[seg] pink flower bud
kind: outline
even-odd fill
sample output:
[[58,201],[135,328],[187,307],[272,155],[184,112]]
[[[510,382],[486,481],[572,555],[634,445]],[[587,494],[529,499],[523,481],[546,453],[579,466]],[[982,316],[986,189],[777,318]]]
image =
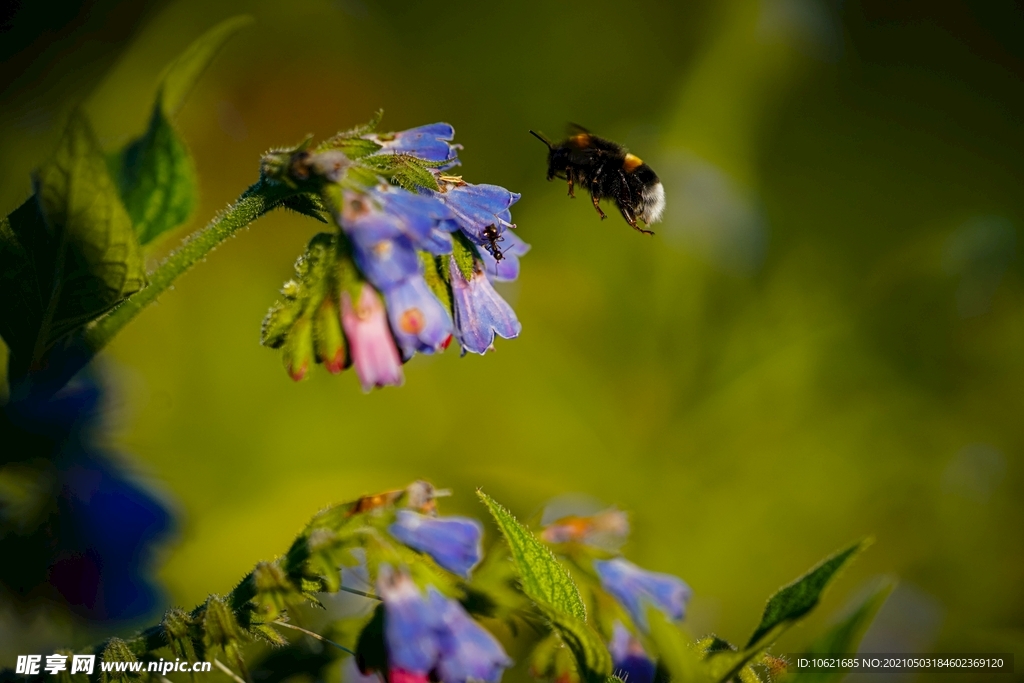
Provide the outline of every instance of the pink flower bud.
[[363,285],[355,307],[348,292],[342,294],[341,322],[350,346],[352,361],[364,392],[369,392],[373,387],[389,385],[400,386],[404,380],[399,355],[388,325],[385,309],[377,292],[368,285]]

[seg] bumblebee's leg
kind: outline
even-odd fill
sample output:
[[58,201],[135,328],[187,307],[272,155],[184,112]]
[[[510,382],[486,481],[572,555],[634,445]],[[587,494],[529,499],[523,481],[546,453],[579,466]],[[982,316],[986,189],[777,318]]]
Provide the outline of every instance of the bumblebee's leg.
[[568,186],[568,196],[571,198],[575,198],[574,191],[574,181],[573,176],[571,171],[567,172]]
[[643,234],[655,234],[652,230],[638,227],[634,211],[632,207],[630,190],[624,174],[621,170],[620,172],[623,181],[622,186],[622,190],[616,202],[624,218],[630,226]]
[[623,216],[629,225],[642,234],[654,235],[654,231],[640,227],[637,223],[632,210],[629,206],[621,202],[617,202],[620,210]]
[[591,195],[593,205],[602,220],[606,218],[606,214],[602,210],[599,205],[599,201],[603,198],[603,194],[598,179],[604,167],[602,164],[593,175],[590,184],[589,191]]

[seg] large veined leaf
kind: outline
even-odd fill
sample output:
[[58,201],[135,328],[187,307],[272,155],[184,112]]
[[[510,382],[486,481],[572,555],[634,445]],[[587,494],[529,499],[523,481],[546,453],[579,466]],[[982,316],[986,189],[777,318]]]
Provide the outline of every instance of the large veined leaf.
[[35,195],[0,223],[0,265],[4,266],[0,294],[0,331],[11,349],[13,364],[24,370],[41,359],[58,339],[113,307],[126,296],[144,287],[146,279],[142,255],[132,224],[109,175],[104,155],[88,122],[80,113],[74,112],[53,156],[34,175]]

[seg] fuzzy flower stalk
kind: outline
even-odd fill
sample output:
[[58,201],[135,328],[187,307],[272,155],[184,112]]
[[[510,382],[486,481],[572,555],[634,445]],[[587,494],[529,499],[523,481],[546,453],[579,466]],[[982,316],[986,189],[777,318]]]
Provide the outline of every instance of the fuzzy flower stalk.
[[262,343],[282,350],[285,368],[295,381],[305,378],[313,364],[322,364],[331,374],[353,367],[364,390],[403,383],[402,365],[416,354],[442,353],[455,338],[464,353],[483,354],[494,348],[495,337],[517,338],[522,328],[514,311],[493,287],[493,282],[515,280],[519,272],[519,259],[530,247],[515,235],[510,208],[521,196],[497,185],[471,184],[448,171],[460,163],[452,125],[439,123],[394,133],[375,133],[376,122],[340,134],[313,148],[308,141],[294,149],[269,152],[263,159],[263,178],[302,191],[290,208],[334,224],[336,231],[316,235],[296,264],[296,276],[282,287],[281,296],[264,319]]

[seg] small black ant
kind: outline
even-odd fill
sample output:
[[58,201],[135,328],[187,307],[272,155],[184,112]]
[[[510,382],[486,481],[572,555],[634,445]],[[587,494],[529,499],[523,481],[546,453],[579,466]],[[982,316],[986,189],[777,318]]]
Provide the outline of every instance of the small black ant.
[[488,243],[485,247],[491,254],[494,258],[496,262],[500,262],[504,257],[503,252],[496,243],[504,241],[504,237],[498,232],[496,226],[492,224],[486,227],[483,232],[483,237]]

